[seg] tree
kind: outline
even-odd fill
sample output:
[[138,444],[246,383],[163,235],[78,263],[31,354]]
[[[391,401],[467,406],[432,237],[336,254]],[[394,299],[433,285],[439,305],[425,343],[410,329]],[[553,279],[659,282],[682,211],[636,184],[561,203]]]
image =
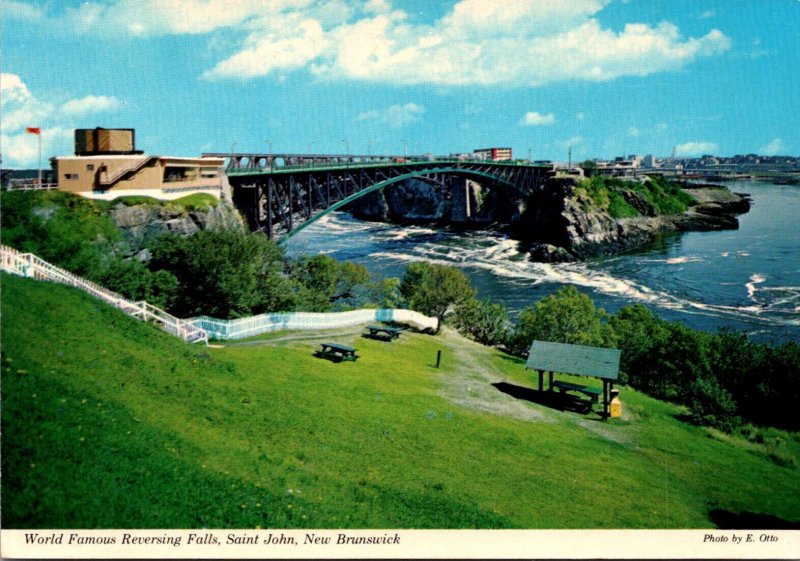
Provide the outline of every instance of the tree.
[[592,177],[596,172],[598,168],[596,161],[592,160],[586,160],[579,164],[579,167],[582,168],[586,177]]
[[350,262],[340,262],[328,255],[323,254],[312,257],[306,256],[294,268],[294,276],[298,283],[298,294],[297,305],[305,311],[326,312],[336,306],[341,307],[350,307],[362,305],[368,300],[372,289],[370,273],[364,266]]
[[521,354],[528,350],[533,340],[606,347],[616,347],[616,337],[607,322],[608,317],[604,310],[596,309],[591,299],[586,295],[580,293],[575,287],[570,285],[562,288],[531,306],[526,307],[519,315],[517,327],[510,342],[510,351]]
[[292,293],[289,282],[283,273],[283,254],[279,246],[262,235],[234,230],[205,230],[188,237],[166,235],[159,238],[152,247],[151,269],[168,271],[178,279],[179,289],[173,312],[183,316],[206,315],[222,318],[232,318],[270,311],[281,311],[293,308]]
[[430,316],[438,317],[440,328],[447,316],[462,307],[475,297],[476,292],[465,275],[455,267],[433,264],[426,262],[418,262],[409,264],[400,287],[400,291],[410,308]]
[[653,370],[658,349],[666,349],[669,336],[669,324],[654,315],[642,304],[623,307],[615,316],[611,318],[609,323],[616,335],[621,350],[620,375],[622,381],[645,391],[652,391],[657,376]]

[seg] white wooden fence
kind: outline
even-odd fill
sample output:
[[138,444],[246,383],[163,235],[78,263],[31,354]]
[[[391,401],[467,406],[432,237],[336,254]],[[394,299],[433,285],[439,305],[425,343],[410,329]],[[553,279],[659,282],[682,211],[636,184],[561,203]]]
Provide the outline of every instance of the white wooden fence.
[[317,313],[299,312],[271,313],[231,320],[224,320],[203,316],[186,320],[177,318],[145,301],[133,302],[112,291],[49,263],[30,253],[24,253],[0,244],[0,269],[10,273],[38,280],[45,280],[73,286],[141,320],[153,322],[161,328],[185,341],[208,343],[209,338],[221,340],[238,339],[279,330],[316,330],[341,328],[373,322],[392,322],[410,325],[422,330],[437,330],[439,320],[414,311],[402,309],[365,309],[334,313]]
[[403,309],[361,309],[351,311],[332,313],[289,312],[283,313],[271,313],[231,320],[221,320],[204,316],[189,319],[193,324],[207,332],[211,338],[220,340],[245,338],[264,333],[282,330],[311,330],[332,329],[360,325],[372,322],[392,322],[410,325],[422,330],[436,330],[439,319],[429,317],[415,311]]

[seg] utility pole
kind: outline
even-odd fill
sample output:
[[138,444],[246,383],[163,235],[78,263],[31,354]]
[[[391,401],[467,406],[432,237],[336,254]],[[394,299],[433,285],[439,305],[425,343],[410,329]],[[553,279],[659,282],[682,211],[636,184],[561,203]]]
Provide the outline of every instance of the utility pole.
[[571,158],[572,146],[570,145],[568,149],[568,170],[571,170]]
[[42,188],[42,150],[41,133],[37,134],[38,140],[38,186]]

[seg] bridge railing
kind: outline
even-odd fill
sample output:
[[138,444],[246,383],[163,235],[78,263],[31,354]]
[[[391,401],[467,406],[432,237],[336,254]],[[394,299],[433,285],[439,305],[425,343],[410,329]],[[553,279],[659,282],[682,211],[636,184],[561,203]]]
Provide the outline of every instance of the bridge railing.
[[445,158],[399,157],[391,161],[361,161],[357,160],[345,161],[334,159],[329,161],[319,160],[300,164],[278,165],[274,164],[263,166],[249,164],[239,167],[227,167],[226,174],[231,176],[258,173],[280,173],[315,170],[319,171],[334,170],[381,168],[408,165],[478,165],[519,166],[523,165],[540,168],[546,168],[553,167],[542,164],[530,163],[523,164],[513,161],[495,161],[482,159],[462,158]]
[[190,319],[194,325],[204,330],[211,338],[220,340],[239,339],[282,330],[318,330],[348,327],[374,322],[394,322],[410,325],[418,329],[435,331],[438,326],[438,319],[429,317],[416,311],[401,309],[362,309],[344,312],[328,313],[292,312],[263,314],[256,316],[231,320],[223,320],[202,316]]
[[23,253],[4,245],[0,245],[0,267],[3,271],[37,280],[45,280],[75,287],[121,310],[132,317],[153,322],[166,331],[188,342],[208,342],[208,337],[205,332],[190,322],[177,318],[146,302],[131,302],[118,294],[86,279],[55,266],[31,253]]

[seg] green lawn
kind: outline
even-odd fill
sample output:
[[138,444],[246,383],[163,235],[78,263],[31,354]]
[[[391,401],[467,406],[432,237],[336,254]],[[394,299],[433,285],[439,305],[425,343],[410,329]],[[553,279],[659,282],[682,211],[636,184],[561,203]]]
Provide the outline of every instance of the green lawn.
[[[796,464],[779,465],[770,459],[771,448],[683,423],[680,409],[622,387],[624,417],[603,423],[594,416],[560,411],[502,393],[490,384],[500,382],[533,388],[536,383],[521,361],[465,340],[450,331],[437,336],[407,333],[392,344],[361,338],[359,328],[343,330],[330,339],[358,347],[359,361],[334,364],[311,356],[320,341],[302,333],[285,333],[256,344],[218,348],[189,346],[69,288],[2,275],[2,523],[5,528],[355,527],[360,528],[685,528],[714,526],[710,511],[750,512],[800,521],[800,481]],[[800,458],[798,435],[781,433],[782,458]],[[441,369],[434,368],[437,349],[444,351]]]

